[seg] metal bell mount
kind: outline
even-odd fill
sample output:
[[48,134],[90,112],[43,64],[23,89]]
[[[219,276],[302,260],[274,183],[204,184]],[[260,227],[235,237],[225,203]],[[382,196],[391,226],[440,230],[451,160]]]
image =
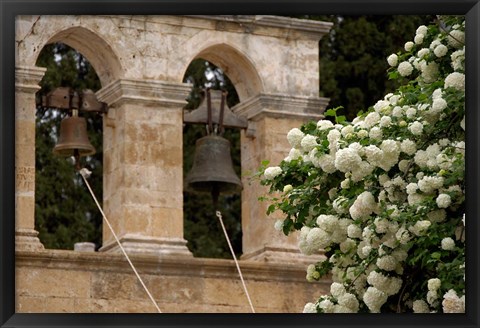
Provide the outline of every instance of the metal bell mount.
[[[213,92],[207,89],[206,94],[206,105],[204,100],[198,109],[191,112],[184,116],[185,123],[207,123],[207,136],[201,138],[196,141],[193,165],[186,177],[186,191],[195,192],[209,192],[212,196],[214,204],[216,204],[220,193],[230,193],[239,191],[243,188],[241,181],[234,171],[230,149],[230,142],[222,136],[224,132],[224,122],[227,121],[227,126],[246,127],[246,121],[236,117],[229,111],[225,112],[226,92],[219,91]],[[212,98],[216,106],[220,100],[219,112],[212,113]]]

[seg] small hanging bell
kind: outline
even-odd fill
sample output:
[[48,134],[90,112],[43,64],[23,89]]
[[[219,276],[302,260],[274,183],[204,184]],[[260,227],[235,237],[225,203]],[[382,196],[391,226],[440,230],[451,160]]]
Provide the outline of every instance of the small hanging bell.
[[208,135],[197,140],[196,143],[193,165],[185,180],[187,187],[187,191],[207,192],[211,193],[215,201],[219,193],[229,193],[238,191],[242,189],[242,185],[241,181],[234,171],[230,151],[230,142],[225,138],[215,135]]
[[86,126],[86,120],[82,117],[78,117],[75,110],[73,116],[65,118],[61,121],[60,132],[58,141],[53,150],[54,154],[65,157],[73,156],[77,156],[81,157],[95,154],[95,149],[91,144],[88,138]]

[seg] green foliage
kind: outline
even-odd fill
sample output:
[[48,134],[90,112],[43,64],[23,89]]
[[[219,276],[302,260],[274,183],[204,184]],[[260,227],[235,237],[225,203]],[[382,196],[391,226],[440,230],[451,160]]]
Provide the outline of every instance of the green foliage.
[[365,109],[388,92],[392,92],[399,84],[394,81],[385,79],[385,72],[388,66],[385,60],[385,54],[396,52],[410,36],[414,34],[418,25],[431,23],[435,20],[435,16],[378,15],[356,16],[314,16],[310,15],[305,18],[333,22],[332,31],[320,41],[320,95],[330,98],[329,107],[343,106],[342,113],[348,120],[352,120],[359,110]]
[[[285,216],[282,226],[285,234],[298,230],[299,249],[307,255],[323,251],[326,259],[308,267],[307,280],[316,280],[331,273],[333,282],[329,294],[321,296],[316,303],[308,303],[304,311],[325,313],[340,312],[465,312],[465,306],[465,213],[465,54],[464,35],[465,23],[463,17],[444,17],[441,23],[419,27],[413,35],[414,42],[405,45],[404,49],[388,56],[389,77],[400,84],[397,89],[381,98],[351,122],[333,123],[327,120],[308,123],[289,132],[286,137],[292,148],[288,157],[275,166],[259,168],[264,177],[261,183],[270,187],[271,201],[268,211],[280,210]],[[337,109],[326,111],[328,117],[338,118]]]

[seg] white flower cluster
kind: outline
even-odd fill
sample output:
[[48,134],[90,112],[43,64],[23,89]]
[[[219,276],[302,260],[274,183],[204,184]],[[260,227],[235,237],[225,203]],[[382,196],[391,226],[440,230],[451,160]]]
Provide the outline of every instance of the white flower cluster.
[[465,294],[461,297],[459,297],[456,291],[452,289],[451,288],[448,292],[443,295],[443,299],[442,304],[444,314],[445,313],[464,313],[465,311]]
[[334,282],[331,286],[330,290],[331,296],[322,296],[317,304],[323,313],[354,313],[358,312],[360,304],[357,298],[354,294],[347,292],[346,288],[342,284]]
[[[448,252],[451,258],[464,254],[460,251],[464,245],[464,224],[461,218],[464,199],[465,124],[464,107],[465,85],[465,68],[464,24],[457,24],[448,31],[422,26],[417,29],[414,40],[405,43],[405,54],[392,54],[386,58],[390,68],[401,76],[416,79],[415,90],[403,89],[387,95],[375,103],[369,111],[350,122],[335,124],[327,120],[321,120],[303,131],[297,128],[290,130],[286,137],[292,148],[281,167],[268,167],[264,173],[265,179],[272,180],[290,168],[289,163],[298,159],[295,174],[305,174],[305,186],[292,186],[286,181],[283,188],[283,200],[293,206],[302,205],[299,216],[305,215],[298,238],[298,245],[302,253],[308,255],[315,254],[327,249],[325,264],[333,265],[330,295],[322,296],[318,302],[306,304],[304,311],[330,313],[357,312],[362,306],[372,312],[380,312],[391,299],[397,302],[401,289],[408,291],[402,295],[402,307],[412,309],[414,313],[447,312],[464,312],[464,296],[459,297],[453,289],[446,293],[440,288],[459,281],[444,282],[434,276],[428,276],[428,291],[424,299],[413,299],[413,295],[419,295],[425,291],[413,293],[408,292],[410,280],[405,275],[412,271],[408,259],[419,242],[429,248],[424,257],[434,253],[442,258]],[[318,264],[307,267],[307,281],[320,279]],[[457,234],[449,235],[440,226],[454,223]],[[277,230],[283,230],[283,225],[276,223]]]
[[280,167],[276,166],[274,167],[269,167],[265,169],[264,175],[265,179],[270,180],[274,179],[276,177],[282,173],[282,169]]

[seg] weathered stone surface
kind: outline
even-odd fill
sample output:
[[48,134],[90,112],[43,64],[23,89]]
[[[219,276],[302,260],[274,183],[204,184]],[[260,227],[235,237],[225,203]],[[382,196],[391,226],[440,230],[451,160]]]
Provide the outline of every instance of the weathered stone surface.
[[[121,254],[45,250],[17,252],[16,271],[16,312],[23,313],[39,312],[98,313],[155,313],[156,309],[139,281]],[[251,310],[233,261],[215,259],[177,258],[173,257],[159,259],[153,256],[142,256],[132,255],[131,259],[142,279],[160,308],[164,313],[249,313]],[[259,313],[297,313],[302,311],[304,304],[317,298],[328,290],[330,282],[308,283],[305,279],[305,267],[299,266],[297,262],[272,263],[245,261],[239,261],[255,311]]]
[[[33,16],[17,16],[15,35],[16,66],[15,83],[16,150],[15,157],[16,196],[17,312],[156,312],[122,255],[108,226],[104,223],[102,252],[45,251],[34,230],[35,164],[35,94],[46,69],[35,67],[38,54],[47,43],[64,42],[81,52],[94,67],[102,85],[96,96],[110,107],[107,115],[103,115],[104,141],[103,210],[125,249],[133,256],[146,283],[165,312],[251,312],[232,261],[193,258],[183,238],[183,156],[182,144],[183,109],[192,86],[181,82],[192,59],[203,58],[220,67],[235,85],[241,103],[232,110],[249,121],[248,129],[242,132],[241,142],[242,172],[255,172],[262,160],[268,159],[275,163],[283,159],[290,149],[286,137],[287,131],[310,119],[319,120],[328,99],[319,98],[318,41],[331,28],[329,23],[262,15],[158,16]],[[310,260],[298,254],[295,235],[286,238],[272,228],[279,215],[266,216],[267,203],[258,203],[258,197],[267,190],[244,175],[242,199],[243,258],[256,261],[240,261],[257,312],[299,312],[306,303],[326,289],[327,283],[309,284],[305,282],[305,264]]]

